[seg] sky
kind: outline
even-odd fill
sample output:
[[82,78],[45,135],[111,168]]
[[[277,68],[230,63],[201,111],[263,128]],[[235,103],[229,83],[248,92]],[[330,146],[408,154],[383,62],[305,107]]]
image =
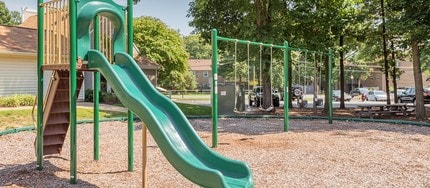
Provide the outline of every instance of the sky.
[[[155,17],[159,19],[165,23],[168,27],[175,30],[179,30],[180,34],[185,36],[190,34],[194,30],[187,24],[192,19],[186,17],[189,6],[188,5],[191,0],[141,0],[138,4],[134,6],[134,17],[146,16],[150,16]],[[5,2],[7,8],[11,11],[16,11],[21,12],[21,8],[26,7],[33,10],[37,10],[37,0],[0,0]],[[126,0],[114,0],[118,3],[122,5],[126,5]]]

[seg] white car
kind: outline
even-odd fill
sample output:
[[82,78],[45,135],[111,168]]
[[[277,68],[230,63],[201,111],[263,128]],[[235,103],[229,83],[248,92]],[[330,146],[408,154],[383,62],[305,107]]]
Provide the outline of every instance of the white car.
[[367,100],[370,101],[386,101],[387,99],[387,95],[385,91],[379,90],[372,90],[374,91],[369,91],[367,96]]

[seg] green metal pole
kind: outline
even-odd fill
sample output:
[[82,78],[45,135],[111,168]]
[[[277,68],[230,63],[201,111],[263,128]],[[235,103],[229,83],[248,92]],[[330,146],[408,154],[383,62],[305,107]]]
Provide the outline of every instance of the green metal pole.
[[70,59],[69,86],[70,118],[70,178],[70,184],[77,184],[77,144],[76,109],[76,100],[77,76],[76,72],[77,54],[77,35],[76,31],[77,27],[76,21],[77,17],[77,11],[76,9],[77,5],[75,0],[69,0],[69,13],[70,43]]
[[329,54],[328,76],[329,81],[328,86],[328,96],[329,94],[328,100],[328,104],[329,112],[328,116],[329,124],[332,124],[333,122],[333,114],[332,97],[332,87],[333,83],[332,78],[332,51],[333,50],[329,49]]
[[[93,101],[94,115],[93,113],[94,119],[94,143],[94,153],[93,151],[94,157],[93,155],[94,160],[98,161],[99,159],[99,135],[100,131],[99,130],[100,126],[99,117],[99,103],[100,73],[97,71],[94,72],[94,76],[93,85],[94,85],[93,92]],[[97,14],[94,19],[93,25],[94,27],[94,48],[95,50],[99,50],[99,43],[100,45],[99,36],[99,18]]]
[[218,60],[218,49],[217,44],[218,42],[217,31],[216,29],[212,29],[212,79],[212,147],[216,148],[218,145],[218,96],[217,92],[218,78],[218,66],[217,68]]
[[284,132],[288,132],[289,128],[289,89],[288,91],[289,79],[288,81],[289,73],[288,65],[289,57],[289,46],[288,42],[285,41],[284,43],[285,47],[284,56]]
[[[128,110],[128,171],[132,173],[134,166],[133,164],[134,160],[133,144],[134,145],[133,141],[134,139],[134,115],[132,111]],[[127,24],[128,30],[127,28],[128,34],[127,32],[128,40],[128,44],[127,49],[128,53],[132,58],[133,56],[133,6],[133,0],[129,0],[127,1],[128,7],[127,20]],[[147,129],[143,129],[144,132]]]
[[44,59],[44,47],[43,43],[44,39],[44,11],[43,7],[39,5],[44,2],[42,0],[38,0],[38,18],[37,16],[38,22],[38,47],[37,60],[38,58],[37,67],[37,86],[38,90],[37,95],[37,126],[36,124],[37,130],[37,147],[36,151],[37,155],[37,163],[36,167],[39,171],[43,169],[43,97],[43,72],[42,67]]

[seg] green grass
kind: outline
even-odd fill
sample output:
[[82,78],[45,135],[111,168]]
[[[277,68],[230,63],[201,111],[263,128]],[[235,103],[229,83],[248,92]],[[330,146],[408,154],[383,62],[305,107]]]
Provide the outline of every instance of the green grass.
[[190,116],[202,116],[211,115],[211,107],[206,106],[194,105],[182,103],[176,103],[178,107],[182,110],[185,115]]
[[[33,122],[31,113],[31,109],[25,109],[23,110],[4,110],[0,111],[0,130],[4,130],[14,128],[26,126],[33,125]],[[77,113],[77,119],[80,120],[86,120],[93,119],[93,110],[90,108],[78,108]],[[100,118],[124,117],[128,116],[125,112],[107,111],[101,110],[100,113]]]
[[[26,126],[33,125],[33,122],[31,113],[31,109],[23,109],[19,110],[0,110],[0,131],[4,130]],[[190,116],[202,116],[211,115],[211,108],[207,106],[203,106],[195,105],[180,103],[176,103],[180,109],[184,112],[185,115]],[[93,120],[93,112],[92,108],[78,108],[77,113],[77,120]],[[107,118],[122,117],[126,117],[128,113],[124,112],[110,111],[100,110],[100,119]]]

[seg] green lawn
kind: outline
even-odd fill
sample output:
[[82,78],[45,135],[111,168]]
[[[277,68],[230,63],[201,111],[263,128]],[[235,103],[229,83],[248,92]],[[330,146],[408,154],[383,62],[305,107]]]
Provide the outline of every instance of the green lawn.
[[[33,122],[31,113],[31,109],[25,109],[23,110],[4,110],[0,111],[0,130],[4,130],[14,128],[26,126],[33,125]],[[80,120],[84,120],[93,119],[93,110],[90,108],[78,108],[77,113],[77,119]],[[123,112],[109,111],[105,111],[101,110],[100,113],[100,118],[124,117],[128,116],[127,115],[127,114]]]
[[[31,109],[25,109],[23,110],[4,110],[0,111],[0,131],[8,129],[21,127],[26,126],[33,125],[33,122],[31,113]],[[180,103],[176,103],[181,110],[183,111],[185,115],[190,116],[205,116],[211,114],[211,108],[206,106],[202,106]],[[77,120],[93,120],[93,112],[92,108],[78,108],[77,115]],[[108,111],[100,110],[100,119],[106,118],[121,117],[126,117],[128,113],[124,112]]]

